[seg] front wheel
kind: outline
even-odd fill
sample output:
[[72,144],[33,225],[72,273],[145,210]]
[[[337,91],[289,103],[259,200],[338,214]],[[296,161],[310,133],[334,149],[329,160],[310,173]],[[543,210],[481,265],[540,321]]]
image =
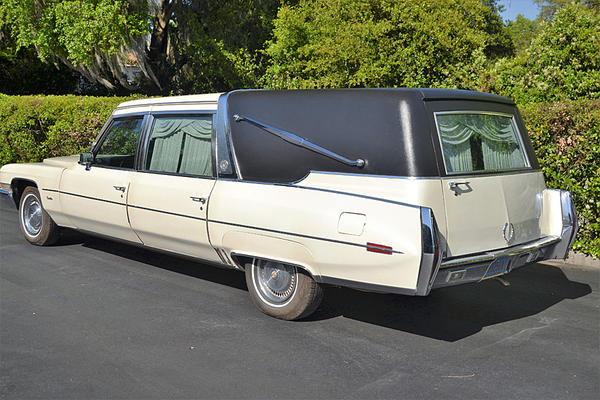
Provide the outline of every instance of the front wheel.
[[253,302],[265,314],[284,320],[294,320],[306,317],[314,312],[321,302],[323,295],[322,287],[316,282],[303,270],[295,266],[273,261],[254,259],[252,263],[246,265],[245,270],[246,282]]
[[22,194],[20,199],[19,216],[20,227],[25,237],[30,243],[41,246],[54,244],[59,238],[59,228],[43,208],[41,203],[40,196],[38,189],[30,186],[25,189]]

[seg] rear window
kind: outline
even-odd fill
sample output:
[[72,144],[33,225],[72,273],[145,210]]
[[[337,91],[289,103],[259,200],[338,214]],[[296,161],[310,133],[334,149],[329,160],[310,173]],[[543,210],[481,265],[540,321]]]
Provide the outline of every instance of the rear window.
[[511,115],[475,112],[437,112],[435,116],[437,128],[442,148],[445,167],[448,174],[497,171],[503,171],[527,168],[529,165],[523,150],[523,146],[514,119]]

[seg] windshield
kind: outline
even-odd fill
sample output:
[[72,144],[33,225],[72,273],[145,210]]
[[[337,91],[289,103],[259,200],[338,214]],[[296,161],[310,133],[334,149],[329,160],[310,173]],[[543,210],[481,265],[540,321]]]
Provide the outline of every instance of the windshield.
[[500,114],[468,112],[442,112],[435,114],[437,128],[443,151],[444,164],[448,174],[513,170],[529,167],[517,129],[512,116]]

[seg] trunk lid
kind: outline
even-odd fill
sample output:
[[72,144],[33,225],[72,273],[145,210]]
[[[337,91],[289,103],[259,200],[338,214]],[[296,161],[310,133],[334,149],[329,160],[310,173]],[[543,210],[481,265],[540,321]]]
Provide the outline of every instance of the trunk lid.
[[[545,187],[542,172],[536,172],[493,176],[465,177],[458,179],[450,177],[442,178],[446,211],[447,227],[447,257],[457,256],[502,248],[523,243],[537,239],[541,236],[539,222],[541,211],[540,196]],[[460,185],[461,194],[456,195],[450,187],[451,182],[467,183]]]
[[477,109],[466,109],[465,105],[455,102],[456,108],[452,109],[452,102],[447,102],[444,109],[434,111],[434,118],[444,174],[441,178],[447,224],[446,228],[447,258],[503,248],[534,240],[540,237],[539,219],[541,212],[540,196],[545,187],[542,173],[531,166],[536,164],[533,153],[526,149],[526,134],[516,107],[479,104]]

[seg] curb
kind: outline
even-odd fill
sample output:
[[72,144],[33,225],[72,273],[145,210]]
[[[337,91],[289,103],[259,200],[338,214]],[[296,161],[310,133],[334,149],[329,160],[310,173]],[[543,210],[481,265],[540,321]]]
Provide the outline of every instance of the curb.
[[600,268],[600,259],[595,258],[581,253],[570,252],[568,258],[564,260],[559,259],[549,260],[545,260],[544,262],[554,263],[558,265],[565,265],[563,264],[571,265],[591,267]]

